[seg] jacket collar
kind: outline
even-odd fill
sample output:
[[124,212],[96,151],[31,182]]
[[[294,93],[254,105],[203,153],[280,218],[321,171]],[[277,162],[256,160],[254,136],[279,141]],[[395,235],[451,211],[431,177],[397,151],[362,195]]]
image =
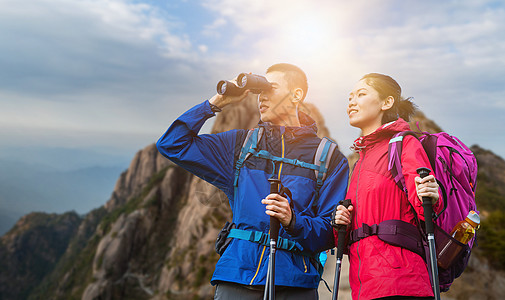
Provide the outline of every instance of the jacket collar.
[[384,124],[372,133],[366,136],[362,136],[355,140],[353,145],[351,149],[358,152],[365,148],[369,147],[385,139],[389,139],[398,132],[410,130],[410,126],[406,121],[401,118],[397,119],[399,120]]
[[299,121],[301,126],[285,126],[275,125],[269,122],[264,122],[260,120],[259,126],[264,127],[266,131],[274,132],[277,131],[281,134],[285,134],[285,139],[287,140],[296,139],[305,136],[317,136],[317,132],[318,128],[316,123],[310,116],[303,112],[298,112]]

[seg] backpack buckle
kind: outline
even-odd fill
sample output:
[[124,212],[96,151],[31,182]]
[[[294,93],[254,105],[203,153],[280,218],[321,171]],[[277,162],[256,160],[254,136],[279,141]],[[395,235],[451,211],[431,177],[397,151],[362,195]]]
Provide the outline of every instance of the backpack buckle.
[[367,237],[373,235],[377,235],[378,233],[378,224],[374,224],[371,226],[365,223],[364,222],[362,227],[363,231],[363,237]]

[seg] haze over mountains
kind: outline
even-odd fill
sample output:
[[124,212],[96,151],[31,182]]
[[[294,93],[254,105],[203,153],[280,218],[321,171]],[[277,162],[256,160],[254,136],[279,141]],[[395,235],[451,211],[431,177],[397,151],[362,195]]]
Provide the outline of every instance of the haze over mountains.
[[109,196],[120,173],[126,169],[131,158],[118,155],[105,154],[90,150],[69,149],[61,148],[12,148],[0,150],[0,235],[10,229],[21,216],[35,211],[60,213],[73,210],[80,214],[84,214],[97,207],[101,206]]

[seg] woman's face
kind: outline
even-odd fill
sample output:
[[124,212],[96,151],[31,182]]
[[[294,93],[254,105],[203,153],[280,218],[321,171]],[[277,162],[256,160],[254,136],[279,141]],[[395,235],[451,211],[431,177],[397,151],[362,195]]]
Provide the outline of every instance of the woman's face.
[[349,118],[350,125],[361,129],[363,135],[367,135],[373,132],[382,125],[382,118],[384,111],[385,101],[380,99],[378,92],[374,88],[367,84],[365,80],[360,80],[350,93],[347,111]]

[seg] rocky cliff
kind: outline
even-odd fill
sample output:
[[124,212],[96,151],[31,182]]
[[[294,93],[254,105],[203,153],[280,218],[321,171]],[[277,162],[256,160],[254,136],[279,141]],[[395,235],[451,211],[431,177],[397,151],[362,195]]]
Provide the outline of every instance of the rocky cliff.
[[[231,219],[231,213],[224,194],[209,184],[188,173],[161,156],[153,145],[149,145],[136,154],[127,170],[119,178],[109,201],[102,207],[92,211],[82,218],[73,214],[57,215],[39,222],[31,221],[33,217],[27,216],[19,221],[17,227],[2,238],[0,246],[0,299],[212,299],[213,289],[209,281],[218,257],[214,250],[214,240],[225,221]],[[472,257],[469,268],[455,284],[450,293],[444,295],[446,299],[498,299],[503,293],[504,277],[494,264],[500,257],[489,263],[485,257],[494,252],[480,244],[484,250]],[[484,194],[479,194],[479,188],[485,184],[478,184],[478,197],[490,197],[494,200],[482,205],[488,210],[497,205],[505,206],[503,186],[505,176],[502,159],[483,149],[473,148],[481,166],[481,177],[491,178]],[[227,107],[216,119],[212,132],[219,132],[233,128],[253,128],[259,119],[255,99],[251,98],[238,105]],[[315,118],[320,128],[320,135],[330,136],[321,116],[313,106],[305,105],[303,109]],[[436,124],[420,114],[416,116],[423,130],[441,131]],[[350,299],[344,270],[341,282],[341,299]],[[329,284],[333,283],[334,261],[330,258],[325,276]],[[45,225],[49,229],[36,235],[27,234],[37,228],[36,223]],[[320,288],[321,299],[329,299],[330,293],[324,288]],[[503,227],[495,227],[488,225],[489,232],[502,232]],[[44,272],[38,273],[39,260],[44,263]],[[494,244],[488,233],[487,244]],[[58,239],[46,238],[57,234]],[[13,242],[27,240],[31,243]]]

